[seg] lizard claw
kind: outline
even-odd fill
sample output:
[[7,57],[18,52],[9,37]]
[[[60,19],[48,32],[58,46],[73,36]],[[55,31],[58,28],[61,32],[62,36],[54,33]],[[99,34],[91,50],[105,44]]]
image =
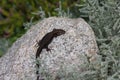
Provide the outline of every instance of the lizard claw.
[[49,51],[52,52],[50,51],[54,49],[46,48],[46,51]]
[[36,42],[37,43],[33,46],[38,47],[39,46],[38,43],[37,39]]
[[51,49],[47,48],[46,47],[46,51],[51,51]]

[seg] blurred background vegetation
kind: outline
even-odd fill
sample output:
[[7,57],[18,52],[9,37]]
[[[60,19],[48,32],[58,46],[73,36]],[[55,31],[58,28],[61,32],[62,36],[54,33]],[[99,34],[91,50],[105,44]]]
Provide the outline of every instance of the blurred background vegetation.
[[[43,19],[44,17],[55,16],[60,16],[58,15],[58,11],[57,7],[58,9],[62,4],[62,9],[66,11],[69,8],[73,8],[75,4],[81,2],[81,0],[79,1],[80,0],[0,0],[0,56],[2,56],[12,44],[12,43],[17,40],[16,39],[23,35],[26,31],[26,29],[24,25],[23,24],[31,21],[31,17],[33,22]],[[61,1],[61,3],[59,2]]]
[[[15,41],[27,31],[31,25],[35,24],[38,21],[43,19],[47,17],[55,16],[60,17],[64,17],[77,18],[81,17],[86,20],[93,29],[95,33],[96,37],[96,39],[99,49],[99,54],[101,58],[102,59],[96,63],[101,63],[99,64],[101,65],[96,68],[94,68],[93,63],[91,64],[90,62],[89,67],[90,67],[87,72],[79,74],[76,75],[82,77],[82,80],[120,80],[120,33],[120,1],[118,0],[0,0],[0,56],[2,56],[12,44]],[[78,80],[81,78],[74,77],[76,78],[72,79],[67,78],[67,79],[72,80]]]

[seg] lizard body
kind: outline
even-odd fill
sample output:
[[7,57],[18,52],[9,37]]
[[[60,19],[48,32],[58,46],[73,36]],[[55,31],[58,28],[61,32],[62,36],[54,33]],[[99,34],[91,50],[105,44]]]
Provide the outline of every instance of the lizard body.
[[[42,51],[42,49],[46,49],[47,51],[51,50],[48,48],[48,45],[52,42],[53,38],[59,36],[66,33],[65,32],[65,31],[61,29],[52,29],[54,30],[48,33],[38,42],[38,46],[39,46],[36,53],[36,59],[39,57]],[[38,74],[37,79],[38,80],[39,80],[39,75],[38,75],[39,73],[38,69],[36,72],[37,76]],[[36,65],[39,70],[39,63],[36,64]]]

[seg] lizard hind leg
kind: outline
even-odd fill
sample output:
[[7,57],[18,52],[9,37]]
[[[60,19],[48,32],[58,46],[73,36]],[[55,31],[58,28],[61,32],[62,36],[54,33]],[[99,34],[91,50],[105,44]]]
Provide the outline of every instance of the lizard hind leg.
[[36,40],[36,44],[33,46],[38,47],[39,47],[39,43],[41,43]]
[[46,51],[51,51],[50,47],[49,49],[48,46],[45,47]]
[[51,53],[51,50],[54,50],[47,47],[49,46],[47,46],[45,47],[46,51],[50,51]]

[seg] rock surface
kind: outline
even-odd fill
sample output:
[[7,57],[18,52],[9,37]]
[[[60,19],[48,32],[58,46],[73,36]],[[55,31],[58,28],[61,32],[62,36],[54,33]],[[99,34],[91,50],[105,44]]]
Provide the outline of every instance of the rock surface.
[[30,28],[22,37],[18,39],[8,51],[1,59],[0,57],[0,80],[35,80],[36,78],[36,73],[35,75],[36,70],[35,66],[36,62],[35,56],[37,48],[36,46],[35,48],[36,40],[38,41],[47,33],[51,31],[55,28],[58,29],[62,29],[66,31],[66,33],[65,34],[53,39],[54,40],[50,43],[49,48],[52,49],[50,52],[47,52],[44,48],[42,51],[39,60],[40,58],[41,67],[40,65],[41,78],[46,78],[46,76],[50,76],[53,80],[58,77],[62,79],[66,74],[66,76],[70,76],[70,73],[77,72],[81,73],[82,72],[86,70],[87,70],[87,63],[94,60],[98,50],[97,45],[95,39],[94,33],[90,26],[82,19],[80,18],[76,19],[62,18],[51,17],[43,20]]

